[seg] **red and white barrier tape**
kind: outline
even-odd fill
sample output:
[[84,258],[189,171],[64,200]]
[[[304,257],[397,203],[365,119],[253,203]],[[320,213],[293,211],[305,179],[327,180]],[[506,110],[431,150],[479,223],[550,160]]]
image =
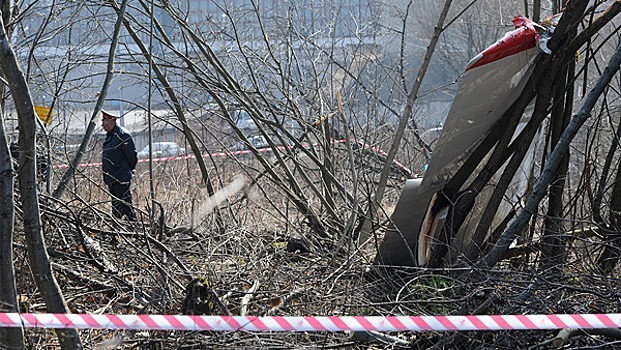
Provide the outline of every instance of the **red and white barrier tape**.
[[[203,154],[202,157],[204,158],[208,156],[215,157],[231,156],[251,153],[251,150],[244,150],[240,151],[222,152],[217,152],[209,154]],[[197,157],[193,155],[188,155],[186,156],[179,156],[169,157],[153,158],[153,162],[177,161],[178,160],[193,159]],[[77,165],[80,167],[101,166],[103,162],[95,162],[91,163],[81,163]],[[53,165],[53,169],[62,169],[67,168],[70,166],[67,164]],[[149,159],[138,159],[138,163],[144,163],[149,162]],[[258,149],[259,152],[266,152],[272,150],[269,148]]]
[[[209,154],[203,154],[202,157],[219,157],[234,156],[252,153],[252,150],[239,150],[241,151],[220,152],[216,152]],[[188,155],[186,156],[177,156],[171,157],[153,158],[153,162],[159,162],[183,160],[197,158],[193,155]],[[377,153],[387,157],[387,152],[357,140],[352,140],[365,148],[368,148]],[[401,163],[394,159],[392,163],[414,178],[417,177],[411,170]],[[91,163],[81,163],[77,165],[79,167],[101,166],[102,162],[95,162]],[[58,169],[64,169],[70,166],[67,164],[58,164],[60,165],[55,165],[51,168]],[[270,147],[256,149],[258,152],[263,153],[273,151]],[[345,140],[337,140],[332,142],[335,144],[345,143]],[[139,159],[138,163],[148,162],[150,159]],[[286,146],[278,146],[277,149],[284,149]],[[312,147],[318,146],[320,144],[313,144]]]
[[50,328],[105,329],[203,331],[303,331],[307,332],[318,331],[441,331],[508,330],[534,330],[570,328],[577,329],[604,328],[621,328],[621,314],[498,315],[442,316],[263,316],[202,316],[174,315],[115,315],[77,314],[38,314],[0,313],[0,327]]

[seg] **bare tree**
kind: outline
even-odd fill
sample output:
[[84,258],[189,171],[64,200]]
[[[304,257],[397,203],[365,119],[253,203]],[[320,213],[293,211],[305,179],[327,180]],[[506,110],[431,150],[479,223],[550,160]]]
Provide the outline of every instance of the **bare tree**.
[[[0,288],[0,310],[3,312],[18,312],[19,310],[15,280],[15,270],[13,266],[14,208],[14,178],[13,158],[10,151],[4,116],[0,116],[0,201],[1,205],[0,214],[0,278],[3,282]],[[0,331],[0,346],[10,349],[19,349],[23,348],[24,339],[23,330],[17,328],[13,329],[2,328]],[[3,1],[0,5],[3,23],[10,22],[11,7],[9,1]],[[11,26],[4,29],[6,33],[12,33]],[[3,95],[6,91],[6,86],[2,86],[1,90]]]
[[[28,247],[28,253],[32,268],[35,281],[46,303],[49,312],[58,313],[67,313],[68,309],[61,291],[54,277],[42,232],[36,182],[37,178],[36,173],[36,117],[28,86],[10,44],[3,20],[0,24],[0,39],[3,49],[0,55],[0,66],[6,78],[18,113],[19,129],[19,147],[18,176],[24,224],[24,230]],[[62,349],[81,349],[82,345],[76,329],[58,329],[58,336]],[[7,279],[12,280],[12,276],[6,275]]]
[[106,77],[102,85],[96,105],[91,116],[90,121],[79,148],[53,194],[54,198],[60,198],[65,190],[69,181],[71,180],[78,165],[81,160],[89,142],[90,142],[97,124],[103,104],[107,96],[109,87],[113,74],[115,54],[118,43],[118,36],[121,29],[125,11],[127,4],[127,0],[123,0],[121,4],[117,21],[110,45],[107,68]]
[[[14,254],[13,253],[14,203],[13,176],[14,178],[13,161],[9,149],[8,140],[5,131],[4,117],[0,122],[0,224],[0,278],[3,282],[0,288],[0,312],[18,312],[19,310],[17,299],[13,261]],[[23,346],[23,331],[19,328],[0,328],[0,347],[11,349],[21,349]]]

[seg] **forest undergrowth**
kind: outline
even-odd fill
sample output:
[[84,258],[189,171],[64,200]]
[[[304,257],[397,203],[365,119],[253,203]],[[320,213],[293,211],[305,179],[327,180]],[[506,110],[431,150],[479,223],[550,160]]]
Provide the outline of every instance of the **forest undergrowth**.
[[[101,185],[97,168],[85,169],[73,184],[72,200],[60,202],[42,194],[41,199],[44,234],[56,277],[72,313],[124,314],[287,315],[436,315],[503,314],[614,313],[621,311],[621,298],[618,275],[604,276],[597,273],[590,258],[594,249],[598,249],[597,237],[575,237],[570,261],[564,263],[561,276],[536,270],[536,254],[528,251],[505,262],[492,271],[472,271],[466,263],[461,270],[427,270],[419,268],[389,268],[373,264],[376,243],[381,239],[381,233],[361,249],[347,248],[317,237],[296,216],[284,220],[272,211],[261,191],[241,180],[229,189],[224,204],[205,205],[206,191],[194,180],[198,175],[182,161],[177,164],[160,163],[154,170],[157,193],[156,202],[150,202],[148,168],[144,165],[138,166],[133,193],[140,220],[136,222],[119,221],[111,218],[108,198]],[[85,346],[90,349],[288,349],[292,348],[427,349],[545,349],[560,346],[567,349],[604,348],[618,343],[621,336],[614,330],[603,332],[514,331],[393,333],[389,334],[341,332],[199,332],[83,330],[81,334]],[[18,212],[15,259],[21,312],[45,312],[45,306],[32,280]],[[58,343],[53,330],[26,329],[27,349],[55,349]],[[236,178],[221,179],[224,188]],[[152,209],[150,203],[154,203],[154,221],[149,218]]]

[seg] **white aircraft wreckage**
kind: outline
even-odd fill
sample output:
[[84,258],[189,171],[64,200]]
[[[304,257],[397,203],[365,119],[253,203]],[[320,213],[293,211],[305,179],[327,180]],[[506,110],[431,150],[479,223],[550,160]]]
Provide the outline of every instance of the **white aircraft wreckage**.
[[[442,189],[488,133],[503,131],[493,129],[496,123],[520,95],[533,70],[537,54],[541,51],[546,52],[545,44],[552,28],[545,28],[523,17],[516,17],[513,21],[515,29],[471,60],[468,64],[459,82],[459,87],[422,179],[407,180],[391,219],[391,223],[377,254],[376,262],[383,265],[404,265],[425,266],[429,261],[433,244],[437,242],[449,207],[436,204]],[[459,254],[466,250],[479,221],[482,209],[493,190],[493,184],[478,196],[474,208],[450,244],[451,252]],[[530,155],[525,158],[520,172],[515,175],[510,191],[514,202],[525,193],[527,180],[532,166],[535,146],[531,146]],[[505,198],[492,227],[496,227],[507,215],[515,205]],[[520,131],[528,120],[524,117],[515,133]]]

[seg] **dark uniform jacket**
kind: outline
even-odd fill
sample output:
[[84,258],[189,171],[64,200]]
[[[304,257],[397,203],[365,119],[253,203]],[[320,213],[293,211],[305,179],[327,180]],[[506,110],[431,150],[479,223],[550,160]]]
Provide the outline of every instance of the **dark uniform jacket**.
[[137,154],[133,140],[129,132],[124,128],[117,125],[115,128],[106,134],[106,138],[103,144],[102,161],[102,166],[104,181],[107,185],[114,182],[129,182],[132,176],[132,172],[137,164]]

